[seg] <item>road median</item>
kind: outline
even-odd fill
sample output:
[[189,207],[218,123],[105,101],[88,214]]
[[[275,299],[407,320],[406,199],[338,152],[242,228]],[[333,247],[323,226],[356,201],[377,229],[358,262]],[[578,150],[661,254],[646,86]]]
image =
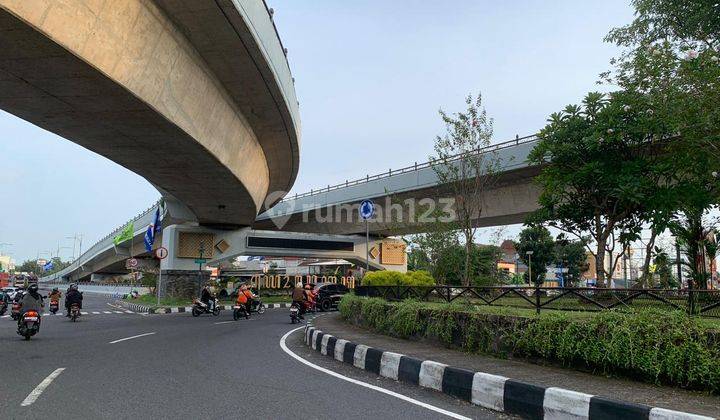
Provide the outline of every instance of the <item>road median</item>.
[[[364,370],[411,385],[432,389],[486,408],[527,418],[581,418],[586,419],[611,418],[674,419],[710,419],[717,414],[719,405],[717,397],[676,389],[667,389],[629,381],[596,376],[564,369],[465,353],[437,347],[428,343],[410,341],[374,334],[358,327],[345,324],[336,313],[315,319],[306,330],[305,343],[322,354]],[[661,402],[664,407],[653,407],[655,401]]]

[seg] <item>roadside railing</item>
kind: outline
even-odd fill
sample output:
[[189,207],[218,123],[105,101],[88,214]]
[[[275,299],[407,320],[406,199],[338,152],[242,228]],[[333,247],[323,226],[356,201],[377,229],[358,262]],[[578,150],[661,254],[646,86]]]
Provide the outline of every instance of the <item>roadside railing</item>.
[[709,317],[720,317],[720,290],[668,289],[634,289],[571,287],[545,287],[509,286],[486,287],[434,286],[423,287],[409,286],[358,286],[355,290],[356,295],[383,298],[390,301],[409,299],[432,302],[455,302],[476,305],[503,306],[533,309],[538,311],[549,310],[584,311],[655,309],[682,310],[691,314]]
[[[419,163],[415,162],[414,165],[396,169],[391,169],[385,172],[373,175],[366,175],[365,177],[352,180],[346,180],[345,182],[316,189],[312,189],[308,192],[285,196],[281,202],[282,202],[315,195],[351,186],[362,184],[381,179],[438,165],[439,161],[428,160],[430,161]],[[469,153],[464,153],[449,157],[444,163],[457,161],[471,154],[479,154],[497,151],[503,149],[537,141],[538,139],[537,135],[533,134],[528,136],[520,137],[499,143],[493,144],[487,147],[475,150]]]

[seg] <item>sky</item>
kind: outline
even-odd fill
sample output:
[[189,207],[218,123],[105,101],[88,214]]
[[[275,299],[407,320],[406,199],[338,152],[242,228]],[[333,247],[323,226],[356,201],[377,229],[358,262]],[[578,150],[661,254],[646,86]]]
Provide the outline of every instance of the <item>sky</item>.
[[[615,46],[602,42],[609,29],[629,23],[633,19],[629,0],[572,1],[406,1],[268,0],[295,78],[302,125],[301,163],[293,194],[428,160],[433,151],[434,138],[444,131],[437,110],[461,111],[467,94],[482,93],[485,108],[494,121],[494,142],[535,133],[542,128],[549,114],[578,101],[589,91],[597,90],[598,73],[609,69],[609,60],[620,52]],[[66,238],[82,234],[84,249],[155,202],[160,195],[146,180],[107,159],[0,110],[0,220],[0,253],[11,254],[16,261],[59,253],[64,260],[79,250],[79,242]],[[501,236],[514,237],[519,227],[505,229]],[[487,240],[497,232],[484,230],[479,240]]]

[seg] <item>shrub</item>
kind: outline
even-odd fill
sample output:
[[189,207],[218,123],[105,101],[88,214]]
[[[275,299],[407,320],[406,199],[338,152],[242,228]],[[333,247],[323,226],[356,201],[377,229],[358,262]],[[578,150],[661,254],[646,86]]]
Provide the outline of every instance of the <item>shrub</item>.
[[366,273],[362,280],[362,285],[369,286],[389,286],[404,285],[406,277],[404,273],[392,271],[374,271]]
[[362,286],[432,286],[436,284],[435,281],[428,271],[421,270],[404,273],[389,271],[376,271],[367,273],[362,280]]
[[663,383],[720,393],[720,342],[717,337],[718,331],[707,331],[693,318],[681,311],[648,310],[631,313],[609,311],[587,316],[564,312],[549,312],[533,318],[511,315],[511,311],[491,314],[456,304],[431,304],[414,301],[406,301],[391,303],[377,298],[369,299],[346,294],[339,305],[341,316],[348,321],[395,337],[436,340],[446,346],[461,348],[467,351],[544,360],[572,367],[617,374],[656,384]]

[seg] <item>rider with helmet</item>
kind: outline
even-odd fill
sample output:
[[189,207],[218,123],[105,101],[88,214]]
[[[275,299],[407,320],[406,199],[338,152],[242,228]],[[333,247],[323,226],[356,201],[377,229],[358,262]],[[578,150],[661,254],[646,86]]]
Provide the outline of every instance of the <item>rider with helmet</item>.
[[82,293],[78,291],[78,287],[76,283],[71,283],[66,293],[65,302],[65,306],[67,314],[66,315],[68,318],[70,315],[70,309],[73,304],[77,304],[79,308],[82,308],[82,302],[83,298]]
[[38,316],[41,312],[41,308],[44,307],[43,297],[38,292],[38,288],[37,284],[31,284],[28,288],[26,293],[23,295],[21,303],[21,315],[18,319],[18,323],[22,322],[22,315],[27,312],[32,310],[38,312]]
[[59,302],[60,299],[62,295],[58,288],[56,287],[55,286],[52,290],[52,291],[48,297],[51,302]]

